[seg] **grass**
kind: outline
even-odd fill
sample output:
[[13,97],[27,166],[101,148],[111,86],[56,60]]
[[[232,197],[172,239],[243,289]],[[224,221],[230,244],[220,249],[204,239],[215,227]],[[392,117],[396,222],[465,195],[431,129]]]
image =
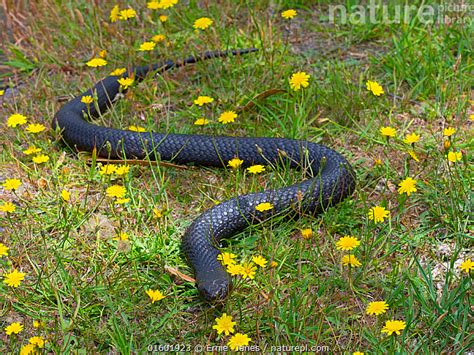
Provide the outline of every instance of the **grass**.
[[[34,4],[7,1],[10,39],[2,44],[12,74],[8,86],[17,87],[15,95],[2,98],[3,124],[0,182],[16,177],[23,183],[15,192],[0,188],[0,204],[10,201],[17,207],[13,213],[1,212],[1,242],[11,249],[0,260],[0,273],[4,276],[16,268],[27,275],[17,289],[1,283],[0,352],[17,352],[35,334],[47,339],[44,352],[87,352],[142,353],[155,344],[214,345],[225,346],[231,337],[217,334],[212,327],[223,312],[233,316],[237,331],[248,335],[261,350],[284,345],[326,346],[319,349],[332,352],[401,353],[461,353],[472,351],[472,275],[460,269],[460,263],[472,257],[471,208],[472,175],[471,154],[473,101],[472,20],[468,16],[455,23],[424,24],[415,18],[404,24],[368,23],[354,25],[328,22],[329,2],[253,1],[188,2],[159,12],[146,9],[145,2],[129,1],[119,6],[137,9],[138,19],[110,23],[108,16],[115,2],[103,1],[97,7],[86,1],[45,1]],[[278,165],[257,176],[229,169],[183,168],[148,162],[130,163],[131,171],[123,177],[99,174],[100,162],[89,162],[63,145],[58,134],[49,128],[52,117],[66,99],[79,94],[117,67],[177,58],[215,48],[241,48],[252,46],[262,48],[257,54],[205,62],[146,79],[95,123],[124,128],[135,124],[154,131],[296,138],[327,144],[345,155],[357,171],[358,183],[355,195],[317,217],[288,218],[284,216],[250,227],[225,244],[225,250],[237,254],[239,260],[250,261],[252,256],[261,255],[278,265],[258,270],[254,280],[236,280],[234,290],[224,305],[208,305],[201,301],[194,286],[183,274],[192,277],[192,272],[180,253],[180,238],[193,219],[215,203],[245,193],[284,186],[301,180],[304,174]],[[336,243],[343,235],[355,235],[362,244],[353,252],[363,265],[351,268],[340,265],[344,252],[336,249]],[[217,124],[217,117],[224,111],[245,106],[252,98],[268,90],[280,90],[240,113],[234,124]],[[49,129],[38,134],[25,133],[24,126],[7,127],[5,119],[15,112],[27,116],[29,122],[44,123]],[[311,74],[310,85],[297,93],[289,89],[288,78],[298,70]],[[105,189],[114,184],[126,186],[129,203],[118,206],[106,196]],[[137,52],[140,43],[159,33],[166,34],[167,44],[159,43],[154,52]],[[376,225],[366,217],[370,208],[377,205],[390,210],[390,218]],[[37,165],[23,152],[30,144],[40,147],[50,160]],[[380,333],[387,319],[407,322],[400,336]],[[417,191],[409,196],[397,192],[398,184],[409,175],[417,180]],[[387,313],[377,316],[366,314],[368,302],[384,300],[390,305]],[[106,48],[108,65],[103,68],[89,68],[83,64]],[[207,31],[194,31],[191,24],[202,15],[215,20]],[[379,81],[386,93],[377,98],[364,87],[368,79]],[[202,108],[191,104],[198,95],[210,95],[217,101]],[[167,297],[153,305],[144,290],[160,289]],[[4,329],[14,321],[25,325],[20,334],[7,336]],[[389,125],[397,129],[397,137],[388,140],[381,136],[379,128]],[[292,7],[298,9],[298,16],[290,21],[281,19],[279,12]],[[422,137],[414,148],[402,141],[406,134],[416,132]],[[447,151],[463,152],[461,161],[448,164]],[[194,126],[193,121],[204,116],[213,121],[208,126]],[[454,127],[457,131],[450,139],[442,136],[445,127]],[[302,239],[300,229],[312,228],[312,239]],[[64,188],[72,193],[67,203],[59,196]],[[127,232],[129,240],[113,240],[121,232]],[[44,327],[33,328],[35,319],[44,322]],[[158,20],[161,13],[170,17],[164,24]],[[419,162],[408,155],[413,148]],[[154,207],[163,213],[156,218]]]

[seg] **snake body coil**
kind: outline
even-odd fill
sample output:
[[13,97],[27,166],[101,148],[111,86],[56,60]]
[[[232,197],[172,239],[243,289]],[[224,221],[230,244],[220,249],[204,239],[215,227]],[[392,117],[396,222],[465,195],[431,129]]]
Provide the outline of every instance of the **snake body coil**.
[[[182,241],[182,249],[194,270],[198,289],[203,297],[209,301],[224,299],[230,291],[231,285],[230,277],[217,259],[220,252],[217,247],[221,239],[232,236],[251,224],[284,211],[315,214],[329,206],[339,202],[354,191],[355,183],[355,175],[349,163],[338,153],[324,146],[305,141],[277,138],[263,138],[197,135],[164,134],[123,130],[94,125],[85,120],[83,116],[97,117],[111,106],[114,99],[120,91],[119,76],[110,76],[97,83],[94,87],[68,102],[57,112],[54,118],[53,127],[61,130],[64,141],[74,149],[85,151],[96,149],[99,156],[113,158],[141,159],[145,158],[166,160],[179,164],[193,163],[199,165],[219,167],[225,167],[228,161],[237,156],[244,161],[243,166],[287,163],[292,168],[300,168],[305,165],[313,176],[292,186],[239,196],[226,201],[206,211],[196,219],[186,231]],[[156,65],[135,67],[120,77],[134,76],[136,81],[142,80],[149,71],[161,72],[190,63],[205,59],[248,53],[256,49],[247,50],[207,52],[198,57],[190,57],[179,62],[167,61]],[[97,107],[86,105],[80,101],[85,94],[97,97]],[[256,205],[268,201],[274,208],[266,212],[256,211]]]

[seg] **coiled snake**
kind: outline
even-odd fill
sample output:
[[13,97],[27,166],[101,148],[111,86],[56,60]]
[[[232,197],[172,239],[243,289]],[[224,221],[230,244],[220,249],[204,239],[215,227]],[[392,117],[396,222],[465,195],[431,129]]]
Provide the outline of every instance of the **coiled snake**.
[[[211,208],[196,218],[186,231],[182,240],[182,249],[194,270],[198,290],[206,301],[223,300],[230,291],[232,283],[229,275],[217,258],[220,253],[218,246],[221,239],[232,236],[249,225],[283,212],[316,214],[329,206],[339,202],[354,191],[355,175],[349,163],[338,153],[324,146],[307,141],[277,138],[266,138],[196,135],[168,134],[130,131],[99,126],[86,122],[84,116],[97,117],[110,107],[116,95],[122,91],[118,79],[132,76],[139,82],[150,72],[161,72],[205,59],[248,53],[257,49],[241,50],[207,52],[197,57],[190,57],[178,62],[167,61],[154,65],[136,67],[119,76],[109,76],[97,83],[94,87],[66,103],[55,115],[52,127],[61,129],[63,140],[72,148],[83,151],[97,150],[98,155],[106,158],[159,159],[181,164],[192,163],[205,166],[225,167],[229,160],[238,157],[243,161],[243,167],[259,164],[265,165],[285,163],[292,168],[301,168],[301,164],[305,164],[312,175],[305,180],[287,187],[237,196]],[[83,104],[80,98],[86,95],[96,96],[97,106]],[[256,206],[264,202],[270,202],[274,208],[265,212],[256,211]]]

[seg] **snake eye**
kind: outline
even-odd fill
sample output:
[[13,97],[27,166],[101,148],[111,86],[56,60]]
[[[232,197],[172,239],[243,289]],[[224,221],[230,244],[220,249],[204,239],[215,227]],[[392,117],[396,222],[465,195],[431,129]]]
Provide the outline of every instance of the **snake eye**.
[[219,280],[221,281],[213,280],[208,283],[206,282],[198,284],[198,289],[200,294],[205,301],[214,303],[219,302],[223,302],[227,297],[233,285],[227,280]]

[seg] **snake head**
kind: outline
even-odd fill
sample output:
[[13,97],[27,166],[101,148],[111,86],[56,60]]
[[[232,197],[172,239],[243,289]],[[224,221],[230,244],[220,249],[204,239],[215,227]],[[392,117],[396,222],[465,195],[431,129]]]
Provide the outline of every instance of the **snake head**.
[[229,275],[225,271],[224,269],[212,269],[198,275],[196,275],[197,285],[198,290],[202,298],[206,301],[211,303],[220,302],[224,301],[230,292],[232,288],[232,283]]

